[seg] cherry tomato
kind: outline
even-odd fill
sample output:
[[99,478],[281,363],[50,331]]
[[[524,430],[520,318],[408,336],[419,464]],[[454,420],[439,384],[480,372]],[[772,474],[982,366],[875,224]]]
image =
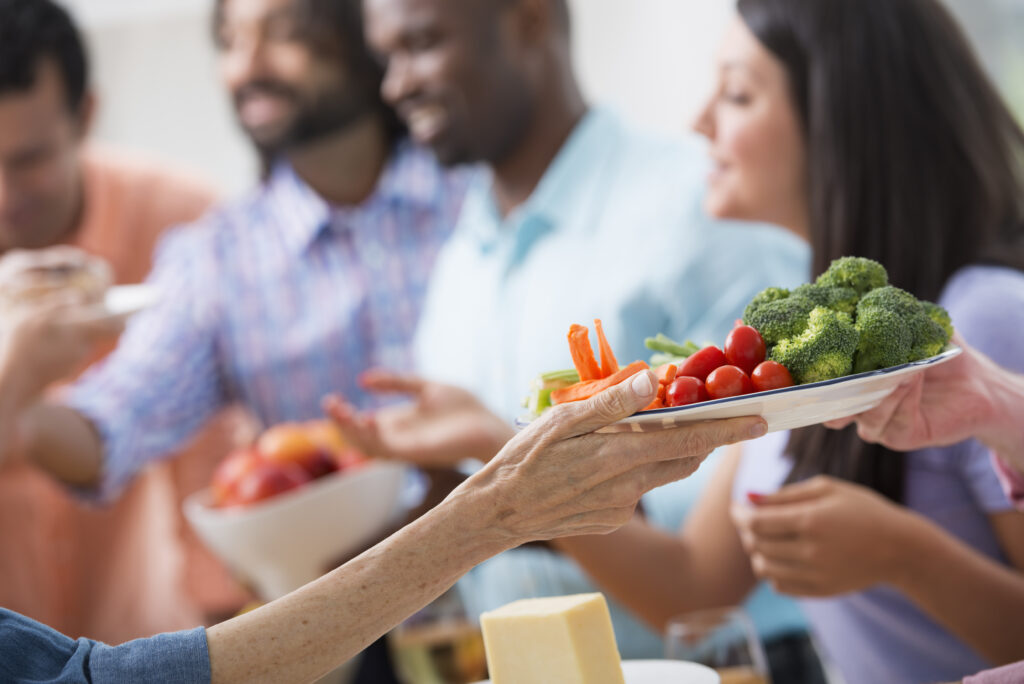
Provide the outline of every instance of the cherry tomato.
[[751,380],[743,370],[733,365],[724,365],[711,372],[707,378],[706,389],[711,399],[718,399],[736,396],[753,392],[754,388]]
[[724,348],[724,352],[728,363],[738,367],[748,374],[752,373],[759,363],[765,360],[766,354],[766,347],[762,337],[755,328],[745,325],[740,325],[731,330],[727,337]]
[[708,400],[709,396],[706,390],[704,383],[695,377],[687,376],[677,376],[669,386],[666,395],[666,406],[672,407],[686,405]]
[[677,376],[688,376],[697,378],[704,382],[713,370],[728,363],[724,353],[717,346],[711,345],[698,351],[686,359],[678,369]]
[[751,380],[757,392],[789,387],[794,385],[791,375],[787,368],[778,362],[769,360],[761,363],[756,367],[751,375]]

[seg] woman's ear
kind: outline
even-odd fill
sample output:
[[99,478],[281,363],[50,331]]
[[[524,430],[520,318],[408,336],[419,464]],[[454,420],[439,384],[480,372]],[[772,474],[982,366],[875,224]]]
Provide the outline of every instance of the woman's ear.
[[78,132],[78,142],[83,142],[90,134],[93,126],[98,105],[98,98],[94,91],[89,88],[84,94],[76,115]]

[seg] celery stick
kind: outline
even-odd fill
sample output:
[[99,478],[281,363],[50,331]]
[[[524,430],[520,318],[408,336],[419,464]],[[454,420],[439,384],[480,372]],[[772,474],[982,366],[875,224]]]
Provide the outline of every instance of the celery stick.
[[662,333],[660,333],[655,337],[645,339],[645,346],[652,351],[666,353],[678,357],[688,357],[700,349],[700,347],[688,339],[682,344],[676,342]]

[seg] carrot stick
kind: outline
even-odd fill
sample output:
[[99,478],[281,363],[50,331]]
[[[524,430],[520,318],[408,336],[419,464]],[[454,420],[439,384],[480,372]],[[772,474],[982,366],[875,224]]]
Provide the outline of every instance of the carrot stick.
[[635,361],[607,378],[601,378],[588,381],[583,381],[562,389],[554,390],[551,394],[552,404],[559,404],[583,400],[591,397],[607,388],[611,387],[643,370],[649,368],[648,364],[642,361]]
[[595,331],[597,335],[601,361],[601,367],[602,377],[607,377],[615,373],[619,370],[619,366],[606,337],[603,331],[602,323],[600,319],[594,319]]
[[674,364],[668,363],[670,364],[664,364],[653,369],[661,385],[668,385],[672,383],[678,371],[678,367]]
[[662,408],[666,408],[662,397],[658,397],[649,405],[642,410],[644,411]]
[[588,329],[584,326],[572,323],[568,336],[571,357],[582,382],[599,379],[603,377],[594,355],[589,339]]

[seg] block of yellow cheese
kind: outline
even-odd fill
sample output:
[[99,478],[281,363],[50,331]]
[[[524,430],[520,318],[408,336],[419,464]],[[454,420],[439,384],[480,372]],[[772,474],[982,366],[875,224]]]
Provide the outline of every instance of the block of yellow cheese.
[[601,593],[521,600],[483,614],[481,620],[489,672],[492,684],[625,684],[607,604]]

